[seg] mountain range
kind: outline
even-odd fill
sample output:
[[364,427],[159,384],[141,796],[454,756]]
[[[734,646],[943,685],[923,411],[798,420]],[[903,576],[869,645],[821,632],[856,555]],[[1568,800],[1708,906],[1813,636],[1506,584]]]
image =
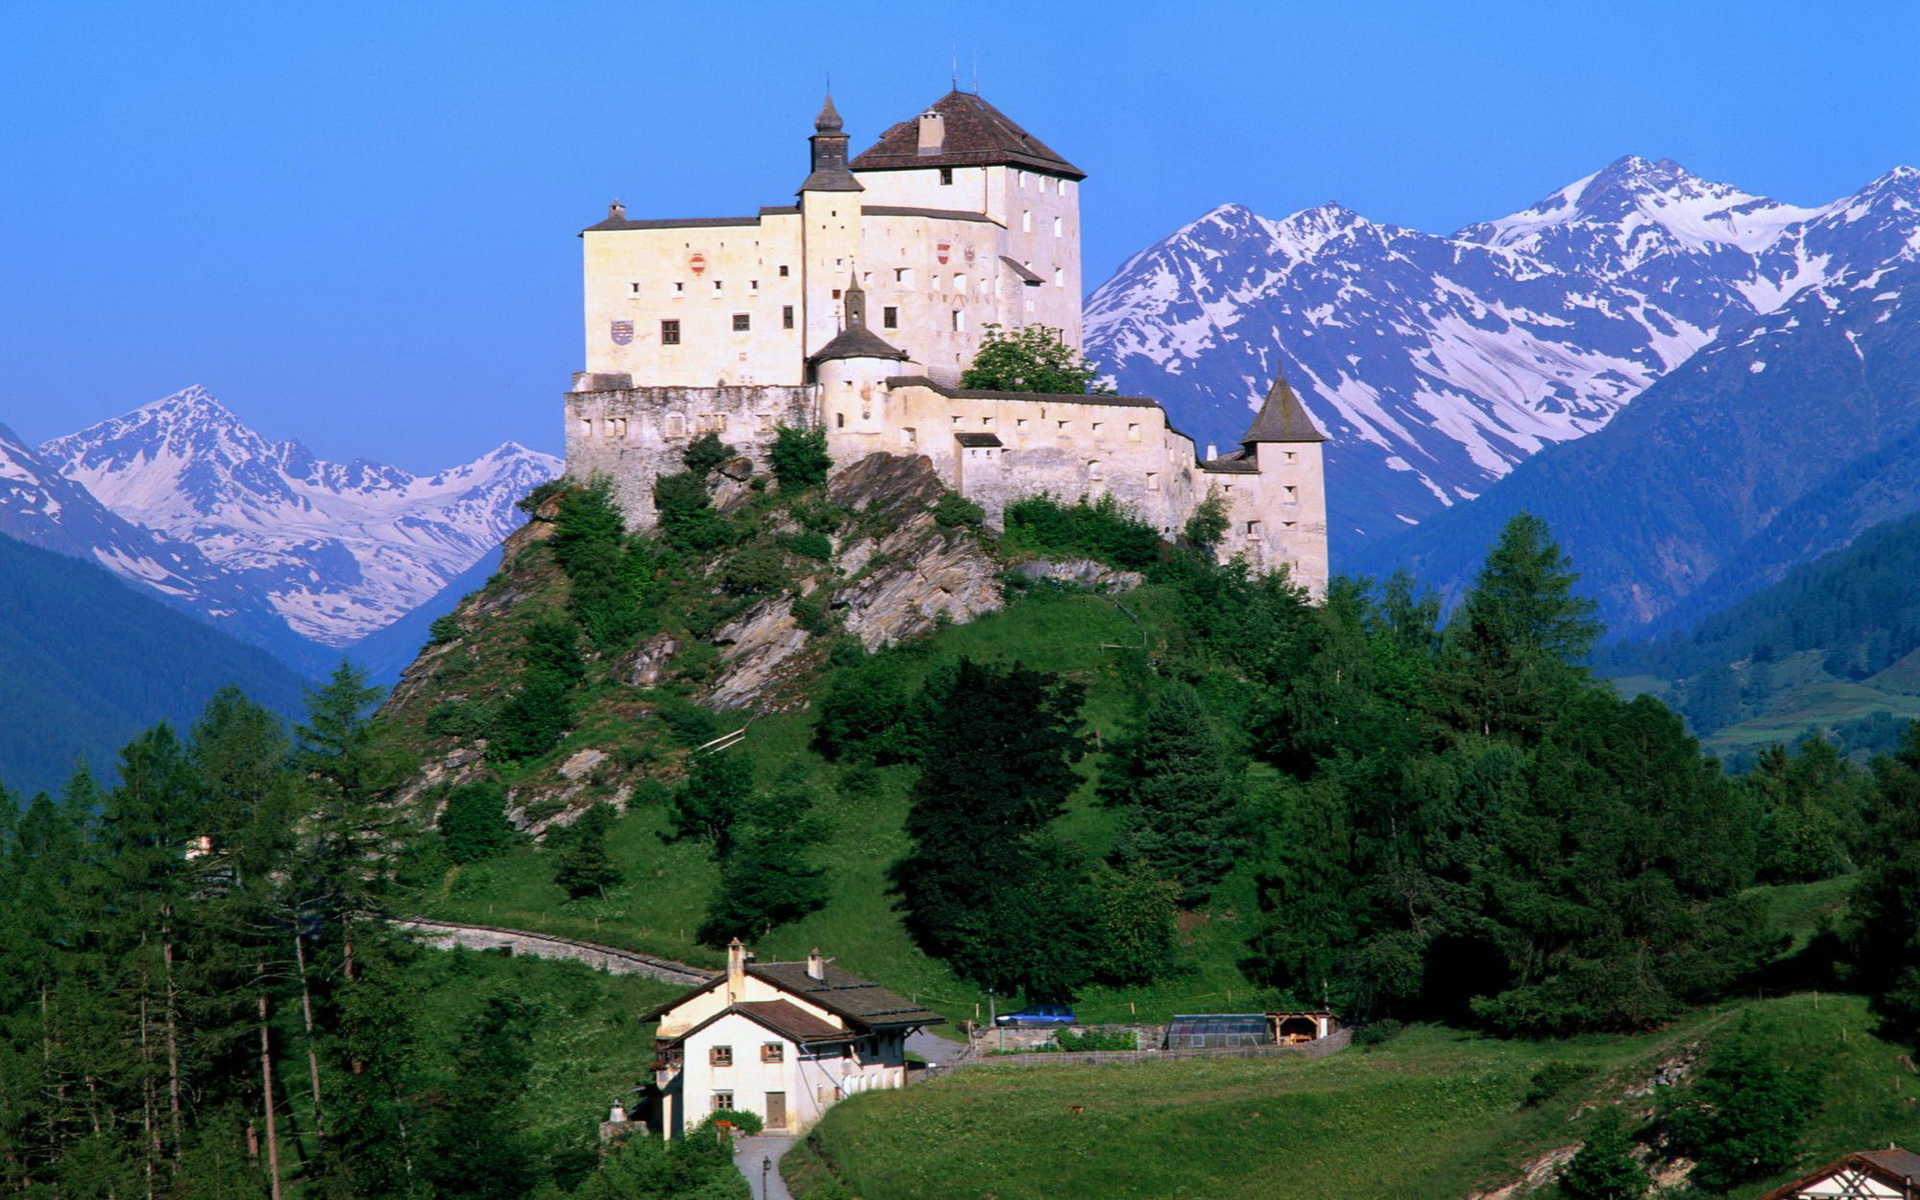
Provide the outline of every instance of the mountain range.
[[340,653],[418,609],[491,553],[522,518],[513,502],[560,470],[560,460],[509,442],[475,460],[425,476],[364,459],[342,464],[319,459],[297,441],[272,441],[250,428],[202,388],[192,387],[30,450],[0,426],[0,533],[73,557],[93,560],[131,583],[312,674],[339,658]]
[[1273,221],[1238,205],[1223,205],[1131,258],[1087,300],[1086,351],[1126,392],[1161,397],[1177,424],[1202,442],[1233,443],[1277,370],[1285,371],[1328,439],[1329,519],[1337,570],[1378,557],[1368,546],[1473,500],[1542,449],[1592,436],[1649,387],[1724,335],[1783,308],[1810,289],[1844,285],[1913,258],[1920,247],[1920,173],[1899,167],[1850,196],[1815,209],[1790,205],[1692,175],[1675,163],[1629,156],[1558,190],[1527,209],[1442,236],[1376,222],[1332,203]]

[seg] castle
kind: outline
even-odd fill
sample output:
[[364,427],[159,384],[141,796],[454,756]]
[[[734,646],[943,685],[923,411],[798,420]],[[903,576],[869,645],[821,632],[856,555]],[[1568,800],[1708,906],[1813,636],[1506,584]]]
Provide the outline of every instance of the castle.
[[881,451],[925,456],[943,480],[998,522],[1009,500],[1046,491],[1067,500],[1110,496],[1171,537],[1210,495],[1220,496],[1230,521],[1221,556],[1243,555],[1259,571],[1281,567],[1318,596],[1328,571],[1322,436],[1283,378],[1277,378],[1236,451],[1203,457],[1155,401],[1143,397],[979,391],[958,386],[990,326],[1047,325],[1077,351],[1081,344],[1080,187],[1086,175],[977,95],[956,90],[852,159],[841,119],[828,97],[810,139],[810,168],[793,205],[762,207],[755,216],[632,220],[616,201],[606,219],[584,230],[586,358],[566,398],[566,461],[571,477],[609,476],[634,526],[653,524],[653,479],[680,469],[688,443],[710,431],[762,463],[779,425],[823,428],[836,464]]

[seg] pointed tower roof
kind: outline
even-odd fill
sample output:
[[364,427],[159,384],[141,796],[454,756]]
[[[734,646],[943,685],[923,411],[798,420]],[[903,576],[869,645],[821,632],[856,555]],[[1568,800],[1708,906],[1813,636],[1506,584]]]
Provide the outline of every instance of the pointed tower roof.
[[864,290],[859,286],[857,271],[851,277],[843,295],[844,328],[820,350],[808,359],[814,364],[832,360],[858,358],[906,360],[908,355],[890,344],[866,327]]
[[921,153],[918,118],[898,123],[884,132],[878,142],[852,161],[855,171],[899,170],[949,166],[1016,165],[1076,180],[1085,178],[1085,174],[978,95],[954,90],[926,110],[939,115],[945,132],[938,153]]
[[847,167],[849,138],[843,131],[842,121],[829,93],[815,122],[816,131],[810,138],[810,172],[798,192],[859,192],[865,190]]
[[816,132],[823,133],[840,133],[843,129],[842,120],[835,107],[830,91],[826,95],[823,107],[815,122]]
[[1242,445],[1251,446],[1259,443],[1322,442],[1326,440],[1289,385],[1282,372],[1277,369],[1275,379],[1266,399],[1251,425],[1241,439]]

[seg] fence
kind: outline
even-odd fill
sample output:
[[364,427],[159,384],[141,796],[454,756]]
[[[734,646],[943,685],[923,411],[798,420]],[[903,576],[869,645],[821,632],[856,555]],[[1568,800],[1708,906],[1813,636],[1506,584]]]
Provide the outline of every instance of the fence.
[[983,1067],[1029,1067],[1118,1065],[1198,1059],[1243,1058],[1318,1058],[1337,1052],[1350,1044],[1351,1030],[1342,1029],[1325,1038],[1295,1045],[1264,1045],[1244,1047],[1145,1049],[1130,1051],[994,1053],[983,1047],[949,1064],[948,1069]]

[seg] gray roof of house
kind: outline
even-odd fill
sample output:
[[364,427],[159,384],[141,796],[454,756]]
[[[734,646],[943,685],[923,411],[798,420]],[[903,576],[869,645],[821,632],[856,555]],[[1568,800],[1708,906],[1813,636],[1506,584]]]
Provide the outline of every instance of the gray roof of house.
[[1021,263],[1009,256],[1001,255],[1001,262],[1015,273],[1028,286],[1038,286],[1044,283],[1044,279]]
[[986,223],[1004,227],[1001,223],[982,213],[959,210],[880,205],[863,205],[862,214],[869,216],[902,216]]
[[1241,439],[1242,444],[1298,442],[1321,442],[1326,440],[1294,393],[1283,374],[1276,369],[1275,380],[1265,401],[1250,427]]
[[825,980],[817,980],[808,974],[806,961],[748,964],[747,972],[790,993],[795,994],[859,1027],[871,1029],[944,1023],[943,1017],[880,986],[829,964],[824,967]]
[[1058,402],[1132,408],[1158,408],[1158,403],[1150,398],[1099,394],[1019,392],[956,388],[940,384],[926,376],[895,376],[886,380],[889,387],[921,386],[951,398],[980,399],[997,399],[1043,403]]
[[976,94],[951,91],[928,110],[941,114],[945,134],[939,154],[920,154],[918,118],[897,123],[882,134],[878,142],[851,161],[854,171],[902,170],[945,166],[1016,165],[1075,180],[1086,178],[1085,174]]

